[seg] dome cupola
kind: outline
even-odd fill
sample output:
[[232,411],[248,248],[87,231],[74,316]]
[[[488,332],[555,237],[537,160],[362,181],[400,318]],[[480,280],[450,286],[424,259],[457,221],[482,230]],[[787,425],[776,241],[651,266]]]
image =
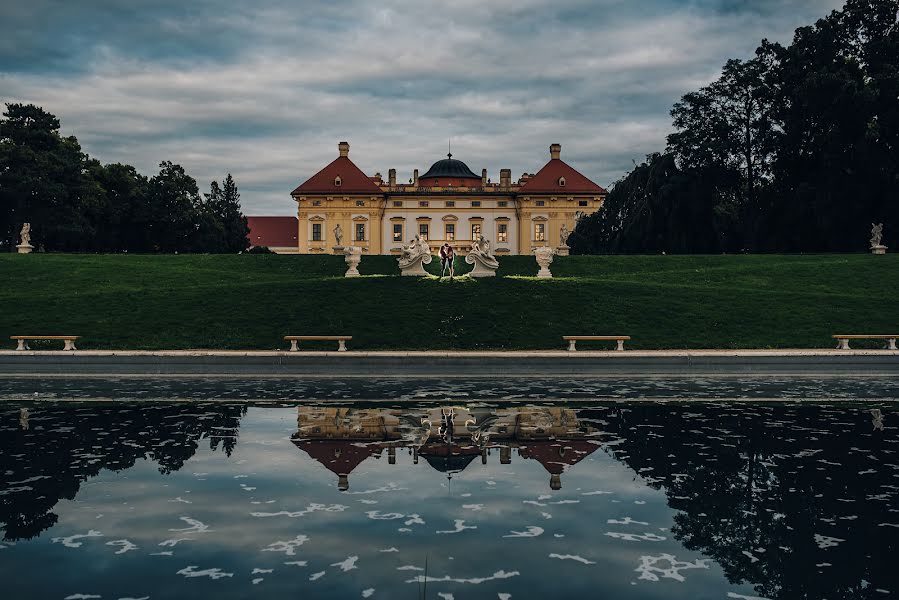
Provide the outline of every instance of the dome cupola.
[[419,178],[419,182],[421,186],[460,185],[471,186],[480,184],[481,177],[472,172],[464,162],[452,158],[452,153],[448,153],[446,159],[442,159],[432,164],[428,171]]

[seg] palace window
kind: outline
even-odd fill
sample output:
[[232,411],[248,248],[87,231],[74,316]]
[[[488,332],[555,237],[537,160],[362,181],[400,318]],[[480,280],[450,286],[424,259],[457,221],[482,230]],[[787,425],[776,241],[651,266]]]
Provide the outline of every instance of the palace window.
[[497,223],[497,243],[504,243],[508,242],[508,223]]
[[403,202],[401,201],[393,201],[393,207],[399,207],[399,208],[403,207]]
[[429,224],[425,223],[419,223],[419,237],[423,240],[427,241],[429,236]]
[[535,205],[538,207],[544,207],[545,205],[545,201],[541,200],[539,200],[535,202]]
[[422,207],[427,207],[429,206],[429,202],[427,201],[419,201],[419,206]]
[[587,207],[588,205],[588,201],[584,200],[580,200],[577,204],[581,207]]
[[480,223],[473,223],[471,226],[471,240],[477,240],[481,234],[482,230],[482,227]]
[[546,241],[545,232],[545,223],[535,223],[534,236],[534,241]]
[[471,207],[481,207],[481,201],[472,201],[471,203]]
[[318,207],[322,206],[322,201],[320,200],[313,200],[312,202],[312,206],[314,207]]
[[365,223],[355,223],[355,241],[365,241],[365,236],[366,232]]
[[342,180],[340,176],[336,176],[334,181],[334,185],[338,187],[342,185]]
[[393,242],[403,242],[403,225],[400,223],[393,223]]
[[322,241],[322,223],[312,223],[312,241]]
[[508,201],[498,201],[497,205],[501,208],[504,208],[508,206]]
[[561,187],[565,187],[566,183],[566,181],[564,177],[560,177],[558,181],[558,185]]
[[451,241],[455,240],[455,224],[451,223],[445,224],[445,240]]
[[365,201],[363,200],[357,200],[355,204],[356,204],[357,207],[364,207],[365,205]]
[[445,204],[446,207],[455,207],[455,201],[446,201]]

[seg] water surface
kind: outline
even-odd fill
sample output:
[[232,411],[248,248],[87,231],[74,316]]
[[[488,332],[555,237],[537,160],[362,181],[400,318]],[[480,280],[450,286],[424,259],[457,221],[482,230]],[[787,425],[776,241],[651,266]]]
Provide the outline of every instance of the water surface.
[[526,398],[503,401],[461,398],[430,403],[295,402],[259,405],[237,402],[146,403],[6,402],[0,406],[0,562],[5,598],[352,598],[777,598],[890,598],[899,592],[895,567],[899,529],[899,412],[892,403],[612,402],[547,403]]

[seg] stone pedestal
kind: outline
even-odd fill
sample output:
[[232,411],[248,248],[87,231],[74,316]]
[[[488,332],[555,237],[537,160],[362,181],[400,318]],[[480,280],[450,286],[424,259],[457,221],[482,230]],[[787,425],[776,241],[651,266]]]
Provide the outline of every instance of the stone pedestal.
[[879,255],[881,255],[886,254],[887,248],[886,246],[880,245],[875,245],[870,248],[872,254]]
[[[490,277],[496,277],[495,269],[491,269],[480,262],[475,260],[476,261],[472,261],[474,266],[472,270],[467,274],[471,277],[477,278]],[[466,257],[466,262],[470,262],[467,259]]]
[[32,245],[28,244],[20,244],[16,246],[18,253],[22,254],[26,254],[31,253],[34,247]]
[[345,261],[348,266],[348,269],[345,274],[345,278],[361,276],[358,270],[358,266],[361,260],[362,248],[354,246],[345,247]]
[[570,247],[567,245],[561,245],[556,248],[556,255],[561,256],[569,256],[570,254]]
[[540,268],[537,274],[537,278],[552,278],[552,274],[549,267],[553,260],[555,254],[555,250],[547,246],[534,248],[534,251],[536,260]]
[[345,247],[340,245],[337,245],[332,247],[333,253],[336,255],[344,255],[345,253],[346,248]]
[[432,260],[432,255],[428,254],[422,254],[412,258],[408,264],[400,264],[401,276],[422,276],[426,277],[430,275],[424,268],[424,264],[430,264]]

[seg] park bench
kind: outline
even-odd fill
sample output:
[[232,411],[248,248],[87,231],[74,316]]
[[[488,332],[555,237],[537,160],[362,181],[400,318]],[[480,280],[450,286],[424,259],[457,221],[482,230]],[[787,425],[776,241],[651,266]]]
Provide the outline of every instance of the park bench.
[[338,341],[338,351],[343,352],[347,351],[345,342],[352,339],[352,336],[338,335],[334,336],[284,336],[284,340],[291,342],[291,346],[290,351],[298,351],[297,341],[314,341],[318,340],[331,341]]
[[17,340],[18,344],[16,350],[20,351],[31,350],[27,342],[29,340],[64,340],[64,351],[72,351],[76,350],[75,343],[76,340],[80,339],[80,336],[20,336],[10,336],[10,340]]
[[847,335],[833,335],[832,337],[838,341],[837,349],[847,350],[851,349],[849,345],[849,339],[877,339],[886,341],[885,349],[893,350],[897,350],[896,341],[899,335]]
[[624,351],[624,341],[632,339],[630,336],[563,336],[563,339],[569,342],[568,351],[576,351],[576,341],[611,341],[613,340],[617,342],[616,351]]

